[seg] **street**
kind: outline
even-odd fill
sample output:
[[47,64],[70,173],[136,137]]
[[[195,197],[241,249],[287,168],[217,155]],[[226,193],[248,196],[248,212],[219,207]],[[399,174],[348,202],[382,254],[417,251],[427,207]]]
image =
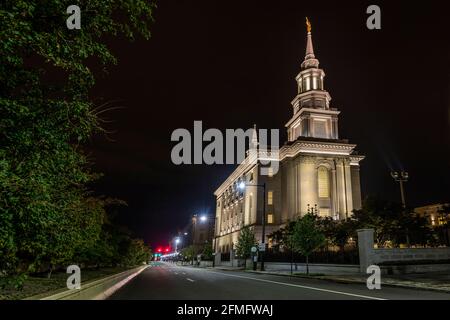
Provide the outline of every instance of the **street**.
[[362,299],[366,300],[417,299],[450,300],[450,294],[428,291],[384,286],[379,290],[370,290],[363,284],[348,284],[338,283],[316,279],[294,278],[283,276],[257,274],[240,271],[225,271],[213,269],[205,269],[177,266],[169,263],[159,262],[153,262],[149,267],[112,295],[109,299],[118,300],[142,300],[146,299],[159,300],[289,300],[347,300]]

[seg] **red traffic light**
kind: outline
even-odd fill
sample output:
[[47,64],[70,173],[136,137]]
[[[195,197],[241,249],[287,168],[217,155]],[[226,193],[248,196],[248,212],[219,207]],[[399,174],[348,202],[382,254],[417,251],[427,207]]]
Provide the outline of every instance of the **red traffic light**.
[[165,252],[169,252],[170,250],[171,249],[167,248],[166,247]]
[[157,251],[158,252],[162,252],[162,248],[158,248]]

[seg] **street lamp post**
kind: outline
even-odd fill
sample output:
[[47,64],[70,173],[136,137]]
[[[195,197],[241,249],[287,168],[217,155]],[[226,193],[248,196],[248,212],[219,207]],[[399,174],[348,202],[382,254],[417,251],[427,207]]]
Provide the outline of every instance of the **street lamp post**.
[[407,182],[409,177],[409,176],[408,172],[404,171],[401,171],[400,173],[396,171],[392,171],[391,174],[392,178],[397,182],[399,182],[400,187],[401,199],[403,208],[406,208],[406,204],[404,191],[403,182]]
[[[247,186],[261,187],[263,190],[263,206],[262,227],[262,233],[261,242],[265,247],[265,236],[266,216],[266,209],[265,211],[266,205],[266,183],[260,184],[246,184],[242,181],[239,185],[239,189],[243,189]],[[260,252],[261,261],[261,265],[260,270],[263,271],[265,270],[264,265],[264,251]]]
[[[195,239],[197,224],[197,218],[199,217],[195,213],[192,219],[193,219],[192,238],[193,252],[192,261],[192,265],[194,265],[194,256],[196,256],[196,252],[197,252],[195,244]],[[200,215],[200,222],[206,222],[208,218],[206,215],[202,215],[201,217]]]
[[[409,177],[409,176],[408,172],[404,171],[399,172],[395,171],[392,171],[391,174],[392,178],[397,182],[399,182],[400,187],[401,199],[403,211],[407,210],[406,209],[406,204],[404,191],[403,182],[407,182]],[[407,246],[410,247],[409,230],[407,226],[406,228],[406,238]]]

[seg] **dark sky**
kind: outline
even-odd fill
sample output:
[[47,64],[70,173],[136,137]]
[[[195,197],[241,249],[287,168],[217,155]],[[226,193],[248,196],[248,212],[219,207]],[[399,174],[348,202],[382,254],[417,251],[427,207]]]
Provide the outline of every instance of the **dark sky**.
[[[202,120],[205,128],[250,128],[254,123],[263,128],[280,128],[282,144],[286,137],[284,125],[292,115],[290,102],[296,94],[296,77],[304,57],[306,36],[304,19],[307,15],[312,23],[315,52],[326,74],[325,87],[332,95],[332,106],[341,110],[339,126],[341,138],[349,138],[367,158],[361,163],[362,195],[379,194],[388,199],[399,200],[399,191],[389,174],[390,168],[407,170],[411,177],[406,186],[407,204],[417,206],[450,200],[450,46],[448,9],[443,1],[254,1],[214,1],[210,0],[178,1],[159,1],[150,41],[139,39],[133,43],[115,39],[110,46],[120,63],[109,69],[109,75],[100,75],[92,95],[98,103],[103,100],[124,108],[103,113],[104,118],[114,121],[105,127],[113,132],[107,136],[96,136],[88,147],[97,170],[106,174],[95,187],[100,193],[121,198],[128,202],[128,206],[122,210],[120,220],[151,244],[164,243],[196,213],[214,214],[214,191],[234,168],[229,166],[176,166],[171,163],[170,152],[174,144],[169,139],[175,128],[186,128],[192,132],[194,120]],[[366,7],[371,4],[379,4],[382,12],[382,29],[373,31],[366,29]]]

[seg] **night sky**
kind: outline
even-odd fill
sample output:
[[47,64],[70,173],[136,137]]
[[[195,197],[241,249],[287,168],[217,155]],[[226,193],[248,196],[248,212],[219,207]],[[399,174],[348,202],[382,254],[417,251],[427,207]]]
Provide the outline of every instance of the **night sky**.
[[[311,19],[315,54],[326,74],[325,87],[332,96],[331,106],[340,110],[339,135],[358,145],[358,150],[367,157],[361,162],[362,195],[378,194],[387,199],[400,200],[399,188],[389,175],[390,169],[406,169],[410,174],[410,180],[406,185],[406,198],[408,205],[417,206],[450,200],[450,62],[449,11],[443,2],[383,1],[213,1],[209,0],[179,1],[159,1],[150,41],[137,39],[133,44],[121,39],[109,41],[111,50],[118,58],[120,64],[109,68],[109,74],[99,76],[92,94],[95,103],[110,102],[111,106],[122,107],[102,114],[103,118],[113,121],[105,126],[111,133],[94,137],[87,148],[96,170],[106,175],[93,187],[99,193],[124,199],[129,205],[121,210],[119,220],[151,244],[166,243],[177,230],[187,224],[191,215],[197,213],[215,214],[214,191],[235,167],[216,165],[175,166],[171,163],[170,152],[175,143],[170,141],[172,130],[184,127],[193,132],[193,120],[203,120],[203,128],[250,128],[255,122],[259,128],[280,128],[281,144],[286,140],[285,124],[292,115],[291,101],[297,92],[295,79],[304,57],[306,43],[305,16]],[[371,4],[379,4],[382,12],[382,30],[366,29],[366,7]]]

